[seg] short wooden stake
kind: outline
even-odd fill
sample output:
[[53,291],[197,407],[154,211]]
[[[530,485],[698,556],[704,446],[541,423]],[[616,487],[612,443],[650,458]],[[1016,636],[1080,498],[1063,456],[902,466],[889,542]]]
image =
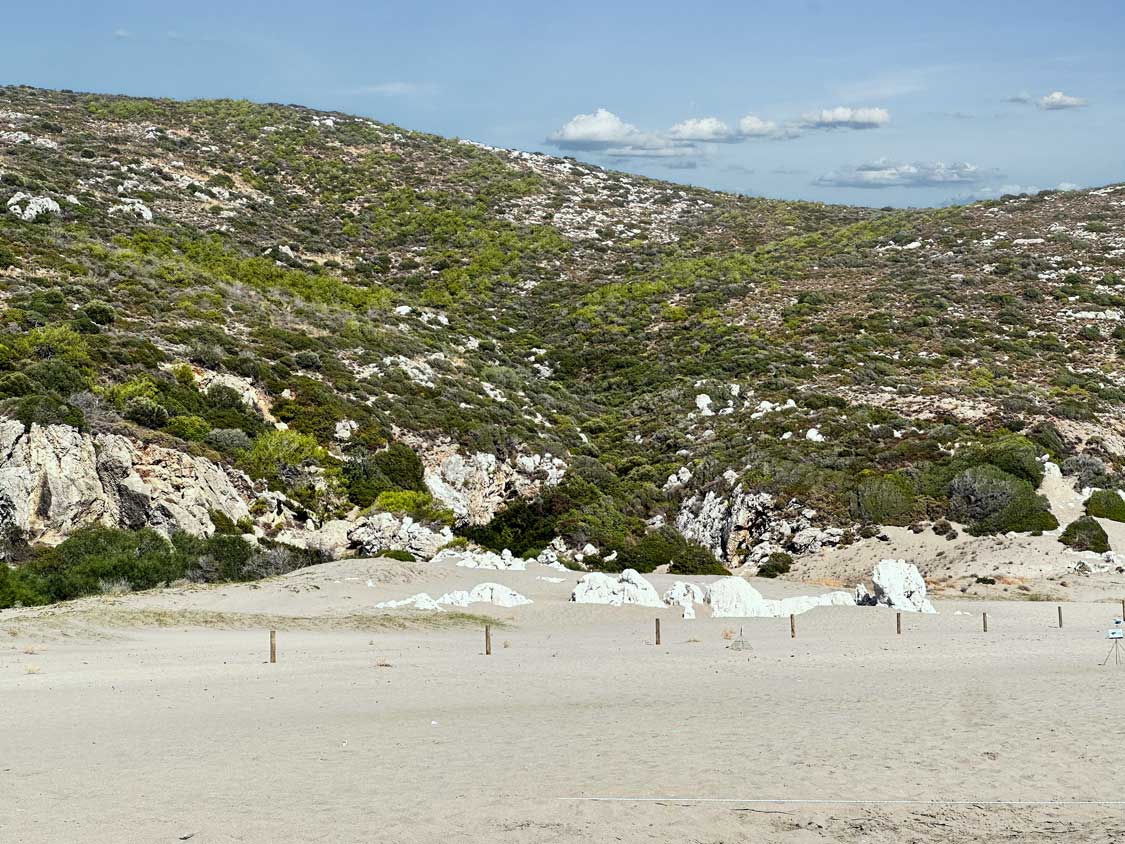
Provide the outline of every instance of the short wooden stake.
[[902,631],[902,612],[896,612],[896,634],[901,635]]
[[988,633],[988,616],[987,612],[983,612],[982,615],[983,628],[983,632]]
[[1061,605],[1057,608],[1058,616],[1058,625],[1060,629],[1063,627],[1063,610]]
[[795,639],[797,634],[796,629],[795,614],[790,614],[790,618],[791,638]]
[[486,624],[485,627],[485,655],[491,655],[492,650],[491,645],[491,629],[490,625]]
[[661,622],[659,618],[655,618],[655,643],[657,646],[661,645]]
[[276,663],[277,659],[276,639],[277,635],[275,629],[270,629],[270,663]]
[[1125,619],[1125,599],[1122,599],[1121,603],[1122,609],[1122,618]]

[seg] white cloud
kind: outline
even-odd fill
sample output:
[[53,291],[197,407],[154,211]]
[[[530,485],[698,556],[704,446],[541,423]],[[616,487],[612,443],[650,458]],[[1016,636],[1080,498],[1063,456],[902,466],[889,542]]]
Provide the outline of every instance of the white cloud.
[[1041,109],[1048,110],[1058,110],[1075,108],[1079,108],[1087,105],[1087,100],[1072,96],[1067,95],[1060,91],[1054,91],[1038,99],[1038,105]]
[[[561,149],[596,151],[613,158],[682,158],[699,154],[700,149],[688,140],[645,132],[624,121],[617,115],[603,108],[599,108],[593,113],[576,115],[547,138],[547,142]],[[685,121],[683,125],[694,121]]]
[[790,130],[779,126],[773,121],[765,120],[753,114],[747,114],[738,121],[738,133],[741,138],[770,138],[791,137]]
[[123,28],[119,28],[113,31],[113,36],[115,39],[124,40],[133,38],[133,34],[130,30]]
[[427,95],[435,93],[438,87],[432,83],[422,82],[391,81],[362,86],[350,90],[349,93],[357,95],[407,96]]
[[606,149],[614,145],[633,144],[643,141],[647,137],[637,127],[624,121],[617,115],[603,108],[598,108],[595,112],[588,114],[578,114],[549,136],[548,140],[563,149]]
[[818,129],[848,128],[853,129],[871,129],[884,126],[890,122],[890,114],[886,109],[869,107],[863,108],[838,107],[830,109],[823,109],[818,112],[804,115],[800,123],[807,128]]
[[1032,95],[1025,91],[1007,98],[1007,102],[1022,104],[1028,104],[1032,103],[1033,99]]
[[977,166],[967,163],[946,163],[938,161],[929,162],[901,163],[880,159],[873,162],[840,169],[820,176],[815,183],[822,186],[868,188],[875,189],[897,187],[938,187],[954,185],[972,184],[978,182],[982,175]]
[[719,142],[726,142],[736,139],[730,127],[723,121],[715,117],[705,117],[688,119],[673,125],[668,134],[670,139],[684,141]]

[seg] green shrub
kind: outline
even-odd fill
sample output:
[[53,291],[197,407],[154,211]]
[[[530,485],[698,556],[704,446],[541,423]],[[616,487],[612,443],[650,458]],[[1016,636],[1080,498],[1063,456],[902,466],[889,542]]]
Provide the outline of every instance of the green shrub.
[[385,549],[378,551],[370,556],[377,558],[383,558],[406,562],[415,562],[416,558],[409,552],[401,549]]
[[1036,490],[1043,480],[1044,470],[1038,459],[1040,451],[1031,441],[1023,437],[1011,436],[985,447],[983,451],[983,459],[988,463],[1015,477],[1020,478],[1030,483]]
[[1098,522],[1089,516],[1083,516],[1068,525],[1060,536],[1059,541],[1077,551],[1092,551],[1098,553],[1103,553],[1110,550],[1107,534]]
[[915,501],[914,489],[909,479],[898,473],[884,475],[864,478],[860,483],[855,494],[855,512],[857,517],[864,522],[885,525],[905,526],[913,520]]
[[376,499],[375,507],[382,511],[411,516],[415,521],[453,524],[452,512],[437,505],[428,493],[411,490],[393,490],[380,493]]
[[35,386],[29,377],[24,372],[10,372],[0,376],[0,398],[22,397],[35,392]]
[[399,442],[393,442],[383,451],[376,453],[373,458],[375,465],[390,483],[398,489],[422,491],[426,489],[424,481],[424,469],[421,459],[409,446]]
[[80,409],[53,396],[39,395],[29,395],[20,400],[16,406],[13,415],[28,427],[34,424],[44,425],[61,424],[81,429],[85,428],[85,417]]
[[188,415],[174,417],[168,421],[164,428],[168,433],[185,440],[199,442],[204,440],[211,429],[209,423],[200,416]]
[[208,431],[204,438],[205,443],[218,451],[228,455],[238,456],[250,449],[252,445],[252,441],[245,431],[237,428],[216,428]]
[[104,302],[95,300],[87,303],[83,309],[84,314],[94,323],[98,325],[105,326],[112,324],[116,318],[116,313],[113,307]]
[[242,458],[243,467],[253,476],[289,482],[293,481],[301,471],[311,465],[319,464],[325,456],[324,451],[313,436],[289,430],[274,430],[264,433],[255,439],[251,448]]
[[617,570],[632,568],[642,573],[653,571],[657,566],[668,565],[670,573],[681,575],[702,574],[730,574],[707,549],[688,541],[676,530],[668,525],[644,534],[634,543],[627,545],[619,551],[617,559],[612,563],[593,564],[600,568],[610,568]]
[[760,566],[757,572],[758,576],[769,578],[775,578],[790,571],[793,560],[790,554],[783,552],[775,552],[771,553],[767,561]]
[[954,477],[949,486],[950,517],[965,524],[973,535],[1053,530],[1058,527],[1057,521],[1050,511],[1046,499],[1037,495],[1028,480],[1014,476],[990,464],[969,467]]
[[1086,502],[1085,509],[1088,516],[1107,519],[1119,522],[1125,522],[1125,498],[1115,489],[1101,489],[1093,492]]
[[143,426],[155,429],[161,428],[167,423],[169,416],[167,409],[152,399],[144,396],[134,396],[126,402],[124,413],[125,418]]

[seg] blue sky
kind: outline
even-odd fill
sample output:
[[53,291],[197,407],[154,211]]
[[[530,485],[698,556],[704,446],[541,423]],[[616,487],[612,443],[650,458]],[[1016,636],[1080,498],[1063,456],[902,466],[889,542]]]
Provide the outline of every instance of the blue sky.
[[1125,49],[1125,2],[954,1],[939,4],[810,2],[575,2],[553,4],[475,0],[466,3],[258,0],[179,3],[38,0],[4,9],[5,48],[0,53],[0,82],[91,91],[175,97],[238,97],[348,111],[422,130],[503,146],[565,154],[631,172],[750,194],[874,205],[931,205],[1022,190],[1125,181]]

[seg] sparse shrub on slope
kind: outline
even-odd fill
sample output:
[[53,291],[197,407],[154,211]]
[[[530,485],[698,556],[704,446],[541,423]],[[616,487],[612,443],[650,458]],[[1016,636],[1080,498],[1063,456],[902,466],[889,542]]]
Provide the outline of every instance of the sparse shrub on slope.
[[1101,553],[1111,550],[1106,532],[1097,521],[1089,516],[1083,516],[1068,525],[1060,536],[1059,541],[1077,551],[1091,551]]
[[1093,492],[1086,502],[1085,509],[1088,516],[1107,519],[1120,522],[1125,522],[1125,498],[1115,489],[1101,489]]
[[620,550],[617,559],[611,564],[602,563],[600,567],[631,568],[643,573],[653,571],[657,566],[668,565],[670,574],[685,575],[730,574],[704,547],[688,542],[676,529],[666,526],[646,534],[637,541]]
[[975,535],[1052,530],[1058,527],[1058,522],[1050,512],[1046,499],[1036,494],[1029,481],[1014,476],[990,464],[968,468],[952,479],[949,488],[950,517],[969,526],[968,531]]
[[1044,469],[1038,458],[1040,453],[1036,445],[1026,438],[1018,436],[1011,436],[984,447],[983,456],[985,461],[1011,475],[1029,482],[1036,490],[1043,480]]

